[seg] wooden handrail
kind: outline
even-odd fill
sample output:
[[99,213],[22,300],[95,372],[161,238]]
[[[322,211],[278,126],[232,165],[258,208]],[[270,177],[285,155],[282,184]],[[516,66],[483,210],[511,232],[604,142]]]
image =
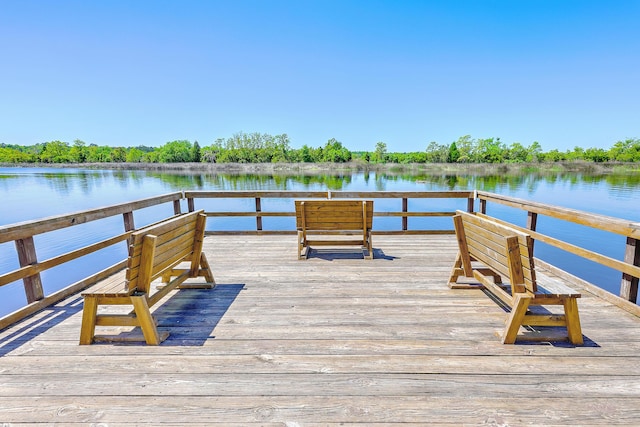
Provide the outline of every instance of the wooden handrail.
[[488,201],[516,208],[524,211],[559,219],[574,223],[591,227],[629,237],[640,239],[640,223],[603,215],[581,211],[573,209],[520,199],[488,192],[478,191],[477,196],[481,203],[484,201]]
[[[74,284],[68,286],[49,295],[45,295],[41,277],[41,273],[55,267],[80,258],[125,241],[134,230],[134,211],[171,202],[174,214],[180,214],[183,192],[176,192],[167,194],[109,206],[35,220],[0,226],[0,243],[14,241],[20,267],[12,271],[0,273],[0,287],[22,280],[27,301],[26,306],[0,319],[0,329],[61,300],[104,278],[106,273],[111,274],[119,268],[123,268],[124,264],[120,261],[110,268],[101,273],[94,274]],[[122,215],[124,232],[88,245],[39,262],[33,236],[115,216]]]
[[18,280],[28,277],[73,260],[77,259],[94,252],[105,248],[125,240],[131,235],[131,231],[113,237],[55,257],[39,262],[25,266],[11,272],[0,275],[0,287]]
[[[622,276],[619,294],[621,298],[633,302],[637,302],[640,273],[640,223],[603,215],[585,212],[558,206],[529,201],[493,193],[478,191],[477,196],[480,202],[480,212],[487,214],[487,202],[497,203],[527,212],[527,230],[535,239],[594,262],[621,272]],[[545,216],[596,229],[624,236],[626,237],[626,248],[623,262],[543,234],[536,231],[537,220],[539,215]]]
[[[105,277],[103,273],[95,274],[49,295],[44,295],[40,273],[54,267],[85,256],[126,240],[134,229],[134,211],[166,203],[173,203],[173,214],[179,214],[182,200],[186,200],[189,212],[195,210],[196,200],[205,199],[245,198],[254,200],[255,210],[244,212],[215,211],[205,213],[210,217],[256,217],[256,225],[254,230],[218,231],[207,231],[207,234],[293,234],[296,230],[263,230],[263,218],[276,217],[294,217],[293,202],[290,211],[277,212],[263,211],[263,199],[274,198],[294,199],[301,198],[327,198],[396,199],[401,203],[398,210],[373,212],[376,217],[398,217],[403,220],[399,230],[375,230],[375,224],[373,234],[452,234],[453,230],[423,230],[409,229],[407,218],[432,218],[453,216],[455,211],[410,211],[408,199],[447,199],[454,198],[467,200],[466,210],[473,213],[475,198],[479,199],[481,212],[486,212],[487,202],[506,205],[527,212],[527,229],[535,239],[574,254],[620,271],[623,275],[620,295],[629,301],[636,302],[640,269],[640,223],[504,196],[487,192],[455,191],[414,192],[410,191],[183,191],[64,215],[0,226],[0,243],[14,241],[20,267],[12,271],[0,273],[0,287],[23,279],[27,303],[25,307],[0,319],[0,329],[40,309],[53,304]],[[122,215],[124,231],[100,241],[42,261],[38,261],[33,236],[110,217]],[[622,235],[627,237],[625,258],[622,262],[540,233],[535,230],[538,214]],[[116,270],[109,268],[109,274]]]
[[401,229],[390,231],[374,230],[372,234],[453,234],[453,229],[441,230],[409,230],[408,223],[408,217],[450,217],[455,215],[455,210],[449,211],[408,211],[408,199],[449,199],[454,198],[467,200],[467,211],[474,211],[474,192],[470,191],[316,191],[309,192],[300,191],[185,191],[184,195],[188,202],[189,211],[195,210],[196,199],[215,199],[236,198],[255,199],[255,211],[244,211],[240,212],[230,211],[208,211],[204,213],[209,217],[226,218],[241,217],[256,217],[256,230],[229,230],[207,231],[206,235],[251,234],[294,234],[295,230],[263,230],[262,217],[290,217],[295,215],[293,211],[270,212],[262,210],[262,199],[275,198],[294,199],[299,198],[314,199],[396,199],[402,202],[402,211],[374,211],[374,217],[398,217],[402,219]]
[[[180,201],[182,197],[182,192],[177,192],[120,204],[114,205],[62,215],[54,216],[38,220],[26,221],[3,226],[0,226],[0,243],[19,240],[25,238],[31,237],[35,235],[81,224],[122,214],[168,202]],[[174,203],[174,211],[180,206]]]

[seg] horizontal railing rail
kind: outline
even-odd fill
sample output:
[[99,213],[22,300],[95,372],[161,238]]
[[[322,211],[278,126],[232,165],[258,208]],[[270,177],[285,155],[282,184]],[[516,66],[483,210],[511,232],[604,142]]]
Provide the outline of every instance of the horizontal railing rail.
[[[527,212],[527,224],[525,228],[535,240],[551,245],[581,257],[620,271],[623,275],[620,295],[628,301],[636,302],[640,269],[640,224],[619,219],[485,192],[459,191],[425,192],[400,191],[183,191],[110,206],[36,220],[0,226],[0,243],[14,242],[19,267],[11,271],[0,272],[0,287],[22,280],[27,303],[24,307],[0,319],[0,329],[80,291],[90,285],[111,275],[125,267],[125,260],[120,260],[111,266],[52,293],[44,295],[41,273],[71,261],[80,259],[98,251],[125,241],[135,229],[134,212],[148,207],[170,203],[173,207],[172,214],[181,214],[181,203],[186,200],[188,211],[194,211],[197,203],[207,199],[214,200],[216,209],[206,212],[207,216],[216,218],[255,217],[255,226],[248,230],[207,230],[207,234],[294,234],[295,229],[264,230],[263,219],[273,217],[291,217],[295,215],[293,202],[283,211],[263,211],[263,201],[270,199],[311,199],[315,198],[397,200],[399,208],[381,209],[376,204],[375,217],[394,217],[402,219],[398,229],[387,230],[375,229],[375,220],[373,234],[452,234],[454,229],[415,229],[409,227],[409,218],[427,218],[449,217],[455,214],[455,209],[441,209],[442,203],[429,203],[431,210],[421,207],[409,209],[409,201],[416,199],[460,199],[462,203],[457,208],[473,212],[475,199],[479,199],[479,210],[486,213],[488,203],[502,204]],[[540,233],[536,229],[538,214],[626,236],[626,250],[624,260],[618,260]],[[34,236],[107,218],[122,215],[124,230],[80,248],[42,260],[38,259]],[[238,212],[225,210],[225,199],[243,198],[252,200],[250,209]],[[419,203],[415,206],[425,206]]]
[[[479,191],[477,195],[480,204],[479,211],[487,214],[487,202],[499,204],[524,211],[527,215],[526,227],[519,227],[524,229],[536,240],[607,267],[621,272],[622,276],[619,294],[621,298],[636,303],[638,294],[638,284],[640,276],[640,223],[602,215],[546,204],[524,200],[497,194]],[[580,247],[541,233],[536,230],[539,215],[593,228],[599,230],[616,234],[626,237],[626,245],[624,259],[620,260]]]
[[[125,261],[122,260],[105,269],[53,293],[45,295],[41,276],[43,272],[127,240],[135,229],[134,212],[141,209],[172,202],[174,215],[181,213],[182,191],[105,207],[7,225],[0,227],[0,243],[15,242],[16,253],[20,267],[12,271],[0,273],[0,288],[22,279],[27,303],[26,306],[0,319],[0,329],[9,325],[65,298],[76,293],[90,285],[111,275],[125,267]],[[122,215],[124,231],[108,238],[39,262],[34,236],[107,218]]]
[[427,217],[449,217],[455,215],[455,210],[447,211],[409,211],[407,202],[411,199],[466,199],[466,211],[473,211],[474,205],[474,191],[434,191],[430,192],[400,191],[316,191],[309,192],[293,191],[185,191],[184,195],[188,202],[188,210],[193,212],[196,208],[196,200],[238,198],[253,199],[255,203],[255,209],[250,211],[204,211],[208,217],[225,217],[229,218],[238,217],[256,217],[256,224],[254,230],[208,230],[206,235],[225,234],[293,234],[297,231],[292,229],[282,230],[264,230],[262,218],[269,217],[295,217],[294,205],[291,201],[291,209],[286,211],[267,212],[262,210],[263,200],[276,198],[293,200],[302,198],[343,199],[395,199],[401,202],[401,210],[395,211],[383,211],[374,206],[374,217],[401,217],[401,227],[397,230],[384,230],[376,229],[374,222],[373,234],[454,234],[453,228],[435,230],[417,229],[410,230],[408,224],[408,218]]

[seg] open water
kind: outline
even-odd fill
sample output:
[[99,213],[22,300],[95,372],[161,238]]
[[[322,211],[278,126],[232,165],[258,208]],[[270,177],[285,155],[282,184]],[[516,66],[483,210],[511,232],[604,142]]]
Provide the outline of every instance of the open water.
[[[90,170],[84,169],[0,167],[0,226],[30,220],[121,203],[181,190],[229,190],[410,191],[481,190],[640,222],[640,174],[596,175],[568,173],[527,174],[498,176],[446,175],[426,176],[366,173],[306,176],[284,176],[169,173],[152,171]],[[81,247],[98,238],[111,236],[123,230],[122,219],[117,217],[34,237],[40,260]],[[540,217],[538,224],[539,231],[617,259],[623,259],[625,241],[623,237],[595,231],[589,228]],[[536,247],[536,255],[615,294],[619,293],[620,273],[539,243]],[[45,292],[50,293],[84,277],[97,268],[106,268],[125,256],[125,244],[96,253],[90,260],[58,267],[44,273]],[[0,317],[24,305],[25,300],[21,282],[0,288]],[[135,212],[136,227],[142,226],[170,215],[173,211],[167,205]],[[18,267],[13,243],[0,244],[0,275]],[[494,204],[489,204],[488,213],[524,226],[527,214]],[[208,228],[254,229],[256,220],[246,218],[226,223],[209,218]],[[205,206],[195,206],[219,210],[253,210],[252,200],[227,200],[224,206],[211,206],[212,200]],[[293,228],[292,218],[265,218],[265,229]],[[399,228],[396,218],[376,218],[373,229]],[[282,206],[282,200],[265,201],[262,210],[291,210],[292,206]],[[464,204],[449,206],[454,201],[438,200],[444,204],[435,210],[464,209]],[[409,228],[424,228],[416,222],[425,219],[409,218]],[[435,228],[451,228],[448,217],[445,224],[437,224]],[[390,206],[390,210],[400,210],[399,206]]]

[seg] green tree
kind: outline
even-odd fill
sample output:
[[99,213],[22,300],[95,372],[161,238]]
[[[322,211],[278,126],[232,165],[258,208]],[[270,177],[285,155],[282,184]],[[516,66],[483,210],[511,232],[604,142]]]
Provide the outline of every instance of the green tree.
[[573,161],[578,160],[584,160],[585,156],[584,149],[580,147],[577,146],[576,145],[572,151],[567,150],[566,154],[567,160]]
[[475,161],[483,163],[502,163],[505,159],[504,153],[506,151],[503,144],[501,143],[500,138],[488,138],[477,141]]
[[526,160],[528,162],[536,162],[540,161],[540,158],[542,154],[542,149],[540,144],[536,141],[534,141],[528,148],[528,152]]
[[70,161],[69,153],[70,149],[68,143],[55,140],[57,141],[46,142],[44,149],[40,155],[40,161],[44,163],[64,163]]
[[567,156],[566,153],[563,153],[556,149],[553,149],[546,153],[543,154],[542,153],[540,157],[544,160],[542,161],[551,162],[558,162],[567,160]]
[[327,143],[322,151],[322,162],[333,162],[335,163],[348,162],[351,160],[352,156],[351,152],[343,146],[341,142],[337,141],[334,137],[327,142]]
[[28,153],[16,148],[10,147],[5,146],[5,144],[0,144],[0,162],[5,163],[32,163],[36,162],[37,158],[36,154]]
[[470,163],[476,161],[475,156],[475,142],[470,135],[466,135],[461,137],[455,142],[455,146],[458,154],[455,162],[462,163]]
[[110,157],[110,161],[116,163],[126,162],[127,153],[126,149],[122,147],[116,147],[111,150]]
[[387,160],[387,147],[386,143],[382,142],[377,142],[376,145],[374,153],[374,162],[379,163],[385,163]]
[[609,161],[609,152],[601,148],[589,148],[585,150],[584,155],[585,160],[592,161],[598,163]]
[[279,134],[281,135],[276,135],[275,140],[275,152],[274,157],[280,157],[284,161],[288,162],[293,160],[293,151],[290,145],[290,140],[287,134]]
[[168,142],[159,148],[158,153],[158,159],[160,163],[192,162],[192,144],[186,140],[177,140],[175,141]]
[[303,145],[300,151],[300,160],[303,162],[309,163],[314,162],[314,159],[312,150],[307,144]]
[[149,152],[145,154],[145,161],[149,163],[161,163],[160,156],[160,150],[155,150]]
[[78,163],[85,163],[87,156],[86,144],[83,140],[75,139],[73,145],[69,151],[69,157],[71,162]]
[[90,163],[96,163],[111,162],[111,148],[106,146],[99,146],[95,144],[90,144],[87,148],[86,152],[87,154],[86,161]]
[[133,163],[137,163],[142,162],[145,156],[145,152],[138,148],[133,147],[135,148],[130,148],[127,150],[126,157],[126,162]]
[[200,146],[197,140],[193,144],[191,156],[193,162],[198,162],[198,163],[202,161],[201,150]]
[[631,138],[623,141],[618,141],[610,148],[609,153],[609,159],[622,162],[640,162],[640,139]]
[[447,162],[452,163],[456,163],[459,161],[460,157],[460,153],[457,146],[456,142],[452,142],[449,148],[447,160]]
[[432,140],[427,147],[425,153],[425,162],[432,163],[444,163],[448,161],[449,153],[449,149],[446,145],[442,145]]

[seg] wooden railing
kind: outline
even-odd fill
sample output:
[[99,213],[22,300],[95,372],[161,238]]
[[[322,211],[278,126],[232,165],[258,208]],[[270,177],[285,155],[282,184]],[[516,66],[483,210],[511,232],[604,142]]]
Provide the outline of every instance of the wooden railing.
[[[630,221],[546,204],[533,202],[497,194],[479,191],[477,195],[480,204],[479,208],[480,212],[491,214],[491,212],[487,212],[487,202],[504,205],[524,211],[527,215],[526,230],[536,240],[621,272],[622,276],[619,296],[628,301],[636,303],[638,294],[638,284],[640,276],[640,223]],[[539,215],[557,219],[607,232],[614,233],[626,237],[626,246],[624,260],[618,260],[602,254],[580,247],[541,233],[536,230]]]
[[[256,227],[252,230],[208,230],[206,235],[221,234],[296,234],[293,228],[285,230],[265,230],[263,226],[263,217],[294,217],[293,200],[297,198],[372,199],[394,199],[399,201],[398,211],[385,211],[378,208],[374,205],[374,217],[401,217],[401,227],[396,230],[384,230],[376,229],[374,222],[373,234],[453,234],[452,225],[446,229],[408,229],[408,218],[427,217],[452,217],[455,213],[455,209],[450,211],[408,211],[409,199],[466,199],[466,206],[459,206],[458,209],[463,208],[472,213],[474,206],[474,191],[442,191],[426,192],[404,191],[395,192],[387,191],[364,191],[360,192],[350,191],[319,191],[311,192],[289,191],[185,191],[184,195],[188,202],[188,210],[193,212],[196,208],[196,199],[217,199],[220,205],[224,204],[223,200],[241,198],[254,200],[256,210],[248,211],[205,211],[207,217],[256,217]],[[275,198],[290,199],[291,210],[274,212],[266,212],[262,210],[262,200]]]
[[[0,329],[55,303],[124,268],[124,260],[48,295],[44,295],[41,273],[52,268],[83,257],[126,240],[134,230],[134,211],[153,206],[171,203],[173,208],[166,216],[181,213],[181,201],[186,199],[189,212],[195,210],[197,204],[206,199],[215,201],[216,210],[207,212],[208,217],[224,217],[228,218],[255,217],[255,226],[250,230],[212,230],[209,226],[206,234],[295,234],[293,225],[288,229],[273,230],[265,229],[263,219],[271,217],[291,217],[295,216],[293,200],[303,198],[354,198],[380,200],[389,199],[397,201],[397,208],[386,210],[379,208],[380,204],[374,205],[374,217],[395,217],[401,219],[399,229],[376,229],[375,220],[373,234],[453,234],[452,226],[445,229],[419,229],[409,226],[409,218],[427,218],[450,217],[457,208],[473,212],[475,197],[480,201],[479,210],[486,213],[488,202],[506,205],[526,212],[528,221],[525,227],[536,240],[559,248],[584,258],[618,270],[623,274],[620,296],[629,301],[636,302],[640,272],[640,224],[619,219],[482,192],[459,191],[443,192],[380,192],[374,191],[352,192],[304,191],[184,191],[121,204],[38,220],[0,226],[0,244],[13,241],[20,267],[12,271],[0,273],[0,287],[22,280],[27,301],[26,306],[0,319]],[[44,260],[39,260],[33,236],[110,217],[122,215],[124,231],[84,247]],[[538,214],[626,236],[626,254],[622,261],[576,246],[536,231]],[[443,203],[433,203],[433,209],[409,209],[409,201],[415,199],[461,199],[455,208],[450,210],[439,210]],[[252,209],[240,212],[225,210],[225,199],[250,198]],[[288,209],[276,212],[263,210],[263,199],[287,199]]]
[[[134,220],[134,211],[161,204],[172,203],[174,215],[181,212],[182,191],[164,195],[116,205],[46,218],[41,220],[28,221],[4,226],[0,226],[0,244],[14,241],[20,268],[6,273],[0,272],[0,288],[22,279],[27,302],[26,306],[0,319],[0,329],[9,325],[65,298],[78,292],[89,285],[103,279],[124,268],[125,261],[119,262],[78,282],[70,285],[49,295],[45,295],[41,277],[41,273],[52,268],[125,241],[135,229]],[[34,236],[111,217],[122,214],[124,231],[109,238],[46,260],[39,261],[34,240]],[[172,215],[167,211],[167,217]]]
[[[446,230],[408,230],[408,217],[433,217],[452,216],[455,212],[412,212],[408,210],[408,200],[414,198],[451,198],[466,199],[466,210],[473,210],[473,192],[466,191],[454,192],[325,192],[268,191],[246,192],[206,192],[190,191],[173,193],[116,205],[3,226],[0,226],[0,244],[14,241],[20,268],[7,272],[0,272],[0,287],[22,280],[27,301],[26,306],[0,319],[0,330],[9,325],[65,298],[76,293],[90,285],[111,275],[125,267],[125,260],[120,261],[109,267],[53,293],[45,295],[41,276],[42,272],[63,264],[86,256],[126,240],[136,228],[134,224],[134,211],[161,204],[172,203],[174,215],[181,213],[181,200],[186,199],[190,211],[194,211],[195,199],[212,198],[219,202],[226,198],[250,198],[255,200],[255,210],[248,212],[207,212],[209,217],[235,217],[248,216],[257,218],[255,230],[217,231],[208,231],[207,234],[223,233],[228,234],[274,234],[295,233],[295,229],[268,231],[263,230],[262,221],[264,217],[295,216],[293,200],[290,211],[282,212],[262,212],[261,201],[266,198],[283,198],[292,200],[296,198],[371,198],[398,199],[401,204],[401,210],[396,212],[376,212],[376,216],[398,216],[402,218],[401,230],[379,232],[384,234],[452,233],[452,229]],[[108,238],[69,252],[44,260],[39,260],[34,240],[34,236],[107,218],[122,214],[124,231]]]

